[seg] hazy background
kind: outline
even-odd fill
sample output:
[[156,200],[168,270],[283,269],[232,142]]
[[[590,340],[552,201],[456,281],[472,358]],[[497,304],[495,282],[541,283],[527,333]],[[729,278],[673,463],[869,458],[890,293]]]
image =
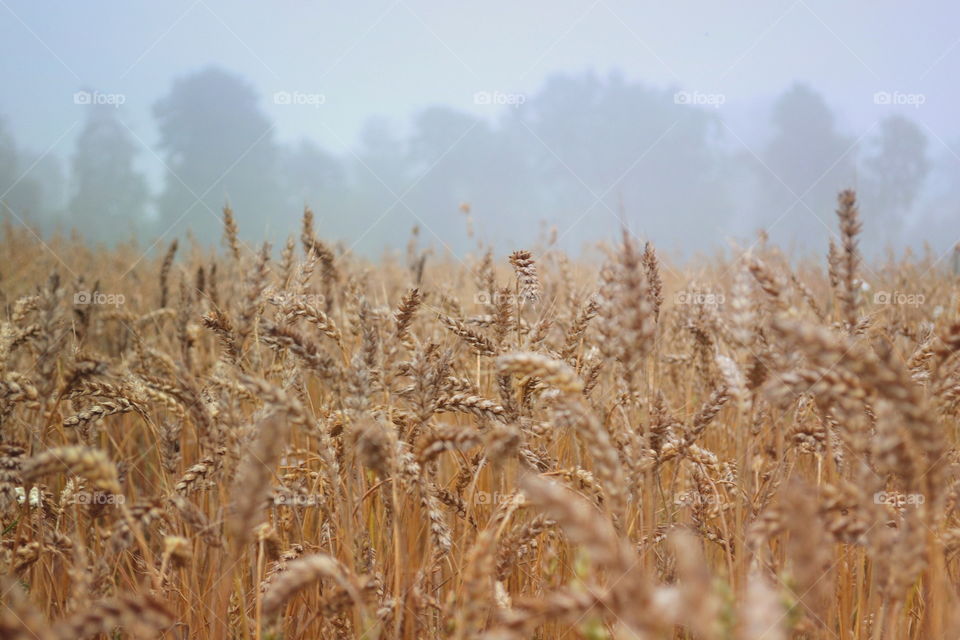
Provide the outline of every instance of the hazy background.
[[230,200],[246,238],[279,240],[296,231],[304,203],[316,210],[319,233],[368,256],[404,245],[414,224],[425,241],[461,254],[473,245],[460,204],[469,203],[476,234],[503,250],[531,244],[550,227],[563,247],[574,250],[614,232],[623,223],[667,252],[709,250],[762,229],[797,253],[823,253],[835,225],[832,205],[837,189],[854,185],[861,194],[867,251],[929,243],[940,254],[960,239],[960,122],[957,118],[960,62],[960,10],[954,2],[768,0],[731,3],[598,1],[456,2],[413,0],[343,2],[211,0],[99,1],[0,0],[0,200],[4,214],[47,233],[75,227],[93,242],[113,242],[135,236],[144,248],[191,230],[200,241],[218,241],[221,205]]

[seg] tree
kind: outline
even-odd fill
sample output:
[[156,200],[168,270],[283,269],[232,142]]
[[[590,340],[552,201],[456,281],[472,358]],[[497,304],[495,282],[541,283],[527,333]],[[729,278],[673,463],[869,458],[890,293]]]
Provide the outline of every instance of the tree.
[[137,153],[137,146],[128,131],[118,119],[114,108],[106,105],[90,106],[87,121],[77,140],[72,166],[73,192],[68,206],[71,224],[90,238],[106,242],[118,241],[135,234],[144,227],[148,199],[148,188],[144,176],[135,169],[134,163]]
[[403,204],[395,201],[402,196],[413,180],[406,162],[405,142],[395,134],[394,129],[386,120],[372,119],[365,124],[360,137],[360,146],[350,167],[350,196],[344,212],[338,212],[338,216],[346,216],[346,222],[333,221],[334,228],[346,228],[351,240],[350,248],[374,253],[386,246],[399,246],[398,238],[405,238],[414,222]]
[[759,221],[775,237],[785,238],[801,246],[823,246],[835,224],[833,212],[838,192],[855,184],[852,141],[837,131],[833,114],[821,95],[804,85],[795,85],[779,98],[773,108],[774,135],[762,154],[762,163],[753,164],[760,187],[757,215]]
[[346,191],[346,172],[340,160],[311,141],[305,139],[293,146],[286,146],[280,149],[280,160],[283,190],[287,197],[286,206],[290,211],[302,210],[303,206],[308,206],[315,211],[319,219],[318,232],[326,234],[334,231],[325,228],[329,212],[342,213]]
[[635,232],[674,246],[702,246],[727,228],[725,218],[729,213],[725,188],[718,176],[719,154],[715,141],[719,126],[715,108],[700,105],[676,104],[673,92],[631,82],[615,74],[606,77],[555,75],[507,121],[512,139],[522,142],[505,151],[515,154],[526,148],[528,172],[540,193],[533,207],[541,218],[555,222],[571,248],[584,241],[609,237],[624,222]]
[[[506,202],[512,204],[507,184],[502,181],[498,165],[508,163],[508,157],[498,154],[495,146],[496,138],[489,125],[470,115],[446,107],[432,107],[420,112],[414,119],[412,132],[407,147],[406,164],[411,168],[413,185],[404,200],[428,228],[426,237],[431,240],[434,233],[443,238],[444,244],[458,254],[463,252],[468,246],[463,216],[458,214],[458,206],[468,202],[481,218]],[[403,206],[400,216],[411,223],[418,222]]]
[[[278,227],[275,222],[284,205],[278,174],[278,151],[273,138],[273,126],[259,107],[257,94],[242,78],[217,68],[208,68],[177,80],[168,95],[156,103],[153,110],[160,132],[160,148],[164,153],[168,170],[164,190],[158,202],[162,231],[181,225],[189,225],[202,241],[215,241],[221,233],[221,210],[227,200],[234,209],[242,234],[249,238],[262,238],[269,226]],[[294,221],[299,212],[289,212],[290,222]]]
[[4,121],[0,119],[0,215],[12,214],[19,220],[31,225],[41,222],[43,216],[42,205],[42,191],[39,184],[30,174],[30,165],[21,158],[22,154]]
[[58,227],[71,222],[66,216],[70,187],[67,183],[67,178],[63,160],[58,156],[52,153],[48,153],[37,161],[30,172],[30,177],[39,185],[43,185],[40,194],[40,227],[46,233],[51,233]]
[[930,171],[930,164],[927,154],[927,138],[916,124],[901,115],[892,115],[881,122],[878,134],[870,141],[868,153],[863,161],[865,173],[862,183],[862,198],[867,219],[874,221],[873,228],[886,232],[881,242],[887,243],[894,242],[905,227],[907,217],[911,214]]

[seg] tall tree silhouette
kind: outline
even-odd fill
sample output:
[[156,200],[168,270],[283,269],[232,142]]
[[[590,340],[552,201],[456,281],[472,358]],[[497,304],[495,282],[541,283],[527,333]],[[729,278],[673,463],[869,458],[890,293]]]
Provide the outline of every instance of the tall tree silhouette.
[[622,201],[627,225],[638,233],[650,235],[674,246],[689,246],[716,237],[727,211],[724,188],[717,175],[719,154],[714,143],[718,128],[715,108],[676,103],[673,92],[626,80],[616,73],[603,78],[591,74],[554,76],[507,121],[512,139],[523,142],[531,155],[528,164],[533,180],[540,186],[539,217],[554,222],[573,244],[614,234],[621,223],[619,210]]
[[22,152],[18,147],[13,136],[9,131],[4,120],[0,119],[0,216],[12,214],[25,223],[35,226],[42,220],[42,191],[40,186],[30,173],[30,164],[22,156]]
[[88,237],[100,241],[111,242],[126,238],[142,230],[145,221],[148,193],[146,179],[133,167],[138,148],[126,129],[118,119],[114,108],[106,105],[89,106],[87,121],[76,142],[76,149],[72,159],[72,194],[68,205],[69,215],[68,222]]
[[[280,151],[280,161],[283,191],[286,196],[286,209],[291,212],[300,211],[305,205],[310,207],[318,217],[318,233],[343,237],[350,235],[351,229],[342,218],[343,208],[347,190],[345,169],[338,158],[311,141],[304,139],[295,145],[282,147]],[[336,217],[327,214],[337,212]]]
[[863,208],[871,218],[878,222],[871,226],[876,231],[878,242],[884,244],[895,243],[900,244],[900,235],[906,227],[930,170],[930,162],[927,155],[928,142],[926,136],[914,122],[900,115],[893,115],[881,121],[877,135],[870,140],[868,152],[863,161],[864,173],[861,183],[864,204]]
[[[427,227],[426,236],[430,240],[434,232],[444,239],[444,244],[459,253],[468,248],[463,217],[456,214],[458,205],[469,202],[482,220],[502,203],[513,204],[509,185],[501,180],[502,176],[498,165],[508,164],[510,156],[498,153],[495,135],[490,126],[473,116],[445,107],[432,107],[422,111],[414,118],[412,131],[407,147],[406,162],[414,175],[411,180],[414,184],[405,200]],[[411,223],[416,221],[404,207],[400,215]]]
[[30,171],[30,177],[39,185],[43,185],[40,194],[40,227],[46,233],[52,233],[56,228],[73,222],[66,216],[70,186],[67,180],[67,166],[61,158],[53,153],[48,153],[39,159]]
[[356,247],[369,252],[376,252],[387,246],[397,247],[413,224],[410,214],[403,204],[397,202],[397,198],[403,195],[412,182],[405,149],[406,143],[386,120],[374,118],[366,122],[360,135],[360,146],[350,165],[351,191],[344,215],[349,213],[350,242]]
[[837,192],[855,184],[855,155],[851,139],[838,132],[833,114],[821,95],[805,85],[797,84],[787,91],[775,102],[772,117],[775,133],[763,153],[763,162],[754,164],[760,187],[757,217],[763,226],[769,228],[772,236],[785,239],[796,246],[822,246],[834,224],[833,213]]
[[188,225],[202,241],[214,241],[220,232],[222,206],[228,200],[234,209],[242,234],[249,238],[262,238],[267,228],[277,229],[276,216],[283,213],[283,199],[278,180],[278,154],[273,135],[273,126],[258,105],[258,96],[249,84],[240,77],[218,68],[207,68],[177,80],[168,95],[156,103],[153,110],[160,133],[160,148],[164,153],[168,170],[164,189],[158,201],[162,230]]

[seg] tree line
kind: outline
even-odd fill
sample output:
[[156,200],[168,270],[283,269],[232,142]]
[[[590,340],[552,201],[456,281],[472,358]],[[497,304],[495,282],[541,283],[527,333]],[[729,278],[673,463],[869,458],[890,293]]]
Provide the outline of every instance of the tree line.
[[[400,247],[411,227],[419,225],[427,240],[459,252],[470,246],[462,212],[469,210],[483,237],[502,248],[526,244],[548,224],[560,243],[570,249],[607,235],[623,222],[666,247],[710,248],[727,236],[744,236],[761,226],[800,249],[823,246],[828,229],[837,190],[857,186],[874,245],[898,244],[923,231],[917,227],[929,209],[949,203],[949,188],[936,190],[948,169],[937,170],[926,134],[913,120],[891,112],[861,138],[842,130],[824,98],[810,87],[797,84],[779,96],[768,113],[751,125],[749,140],[724,119],[724,105],[692,104],[675,91],[627,80],[620,74],[562,74],[551,77],[539,91],[485,119],[447,106],[419,111],[403,134],[395,123],[370,119],[354,148],[338,155],[309,140],[280,142],[255,88],[242,77],[213,67],[180,78],[152,108],[159,139],[150,149],[124,123],[120,109],[92,104],[66,166],[50,155],[35,165],[0,120],[0,190],[3,209],[47,231],[74,228],[96,241],[109,242],[188,232],[202,242],[215,242],[221,232],[220,211],[228,199],[244,234],[251,239],[281,238],[294,231],[304,204],[314,208],[322,234],[372,254],[385,246]],[[144,158],[164,165],[163,183],[155,190],[136,163]]]

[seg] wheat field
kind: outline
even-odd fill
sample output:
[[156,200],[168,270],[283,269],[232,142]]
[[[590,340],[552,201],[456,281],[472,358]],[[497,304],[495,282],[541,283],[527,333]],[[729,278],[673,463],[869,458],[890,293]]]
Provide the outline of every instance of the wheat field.
[[73,238],[40,239],[25,227],[6,226],[0,251],[0,530],[0,637],[22,639],[128,638],[697,639],[960,639],[960,522],[956,476],[960,390],[958,280],[944,260],[909,255],[868,262],[857,247],[862,221],[853,192],[838,197],[835,239],[820,260],[792,260],[764,238],[724,258],[694,260],[673,268],[628,231],[605,247],[599,260],[567,256],[550,243],[500,257],[482,247],[462,260],[428,253],[412,239],[406,256],[369,262],[323,239],[308,210],[299,235],[277,251],[241,242],[231,211],[224,210],[224,250],[172,245],[142,261],[133,247],[92,248]]

